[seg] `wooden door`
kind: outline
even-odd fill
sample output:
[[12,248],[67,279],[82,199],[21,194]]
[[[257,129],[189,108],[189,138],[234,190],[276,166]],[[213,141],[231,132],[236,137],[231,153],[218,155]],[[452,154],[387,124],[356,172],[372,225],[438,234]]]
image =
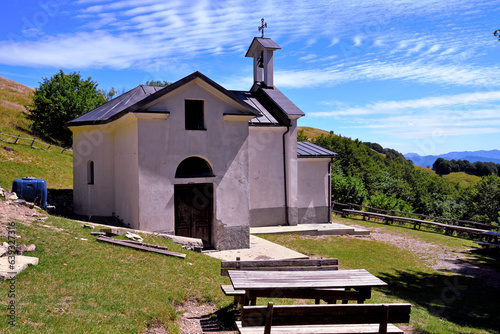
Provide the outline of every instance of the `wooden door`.
[[174,190],[175,212],[175,235],[202,239],[205,248],[211,247],[211,230],[213,211],[213,184],[196,184],[194,185],[175,185]]

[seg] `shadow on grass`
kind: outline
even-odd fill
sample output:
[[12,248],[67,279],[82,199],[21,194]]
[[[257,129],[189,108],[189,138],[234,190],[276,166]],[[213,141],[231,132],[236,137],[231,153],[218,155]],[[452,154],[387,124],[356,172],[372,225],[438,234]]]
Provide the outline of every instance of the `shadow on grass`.
[[210,314],[204,316],[200,319],[200,323],[203,333],[208,332],[233,331],[236,331],[235,320],[236,316],[239,315],[239,310],[237,309],[235,304],[231,304],[226,307],[218,310]]
[[490,286],[483,281],[470,276],[456,275],[451,275],[443,273],[428,273],[413,271],[398,271],[394,273],[381,273],[377,276],[388,283],[388,287],[380,290],[385,294],[406,300],[413,305],[425,308],[433,315],[447,320],[458,325],[487,330],[497,334],[500,327],[500,319],[497,314],[500,307],[500,289]]

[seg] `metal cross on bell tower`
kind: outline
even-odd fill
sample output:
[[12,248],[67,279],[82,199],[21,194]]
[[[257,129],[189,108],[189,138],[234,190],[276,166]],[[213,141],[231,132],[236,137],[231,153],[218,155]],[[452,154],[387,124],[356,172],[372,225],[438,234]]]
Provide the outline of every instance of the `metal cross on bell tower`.
[[264,18],[262,18],[261,21],[261,26],[258,27],[259,32],[262,31],[262,38],[264,38],[264,29],[267,28],[267,23],[264,22]]

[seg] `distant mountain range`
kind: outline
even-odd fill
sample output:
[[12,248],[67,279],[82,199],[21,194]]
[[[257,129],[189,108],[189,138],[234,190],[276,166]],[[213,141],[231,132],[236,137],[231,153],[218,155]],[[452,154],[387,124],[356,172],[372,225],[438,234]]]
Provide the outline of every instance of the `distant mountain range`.
[[439,155],[435,155],[421,156],[415,153],[409,153],[404,155],[407,160],[412,160],[414,164],[425,167],[429,166],[432,167],[437,158],[442,158],[448,160],[467,160],[472,163],[477,161],[486,162],[492,162],[500,165],[500,150],[493,150],[487,151],[481,150],[479,151],[475,151],[453,152],[448,153]]

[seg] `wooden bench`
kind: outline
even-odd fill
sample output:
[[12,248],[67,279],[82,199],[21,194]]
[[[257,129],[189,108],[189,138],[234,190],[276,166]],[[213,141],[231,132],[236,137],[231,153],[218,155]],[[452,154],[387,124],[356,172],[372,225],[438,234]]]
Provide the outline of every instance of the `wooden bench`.
[[299,333],[303,334],[314,333],[360,333],[403,334],[404,332],[391,323],[408,323],[410,319],[411,304],[359,304],[337,305],[288,305],[274,306],[271,301],[267,306],[242,306],[241,321],[236,321],[236,325],[240,334],[270,334],[272,329],[273,334],[288,334]]
[[[255,270],[278,271],[327,270],[338,270],[338,259],[303,259],[281,260],[241,261],[239,257],[234,261],[225,261],[221,262],[221,276],[228,276],[228,270]],[[248,301],[245,300],[245,290],[235,290],[232,285],[221,285],[221,289],[225,295],[234,297],[236,303],[244,305],[248,302],[255,304],[255,299]],[[344,300],[359,300],[360,296],[354,291],[350,291],[346,294],[339,294],[331,292],[329,294],[330,301],[331,303],[336,296],[347,298]],[[307,298],[315,299],[318,304],[320,298],[311,291]],[[328,297],[328,293],[322,295],[326,298]],[[302,298],[290,296],[285,298]],[[258,296],[261,297],[274,297],[272,296]],[[305,295],[301,295],[303,299]]]
[[492,247],[500,247],[500,244],[498,243],[493,243],[481,241],[474,241],[474,243],[478,244],[487,248]]
[[487,248],[492,247],[500,247],[500,232],[488,231],[484,231],[480,236],[480,240],[474,242],[476,243],[483,246]]

